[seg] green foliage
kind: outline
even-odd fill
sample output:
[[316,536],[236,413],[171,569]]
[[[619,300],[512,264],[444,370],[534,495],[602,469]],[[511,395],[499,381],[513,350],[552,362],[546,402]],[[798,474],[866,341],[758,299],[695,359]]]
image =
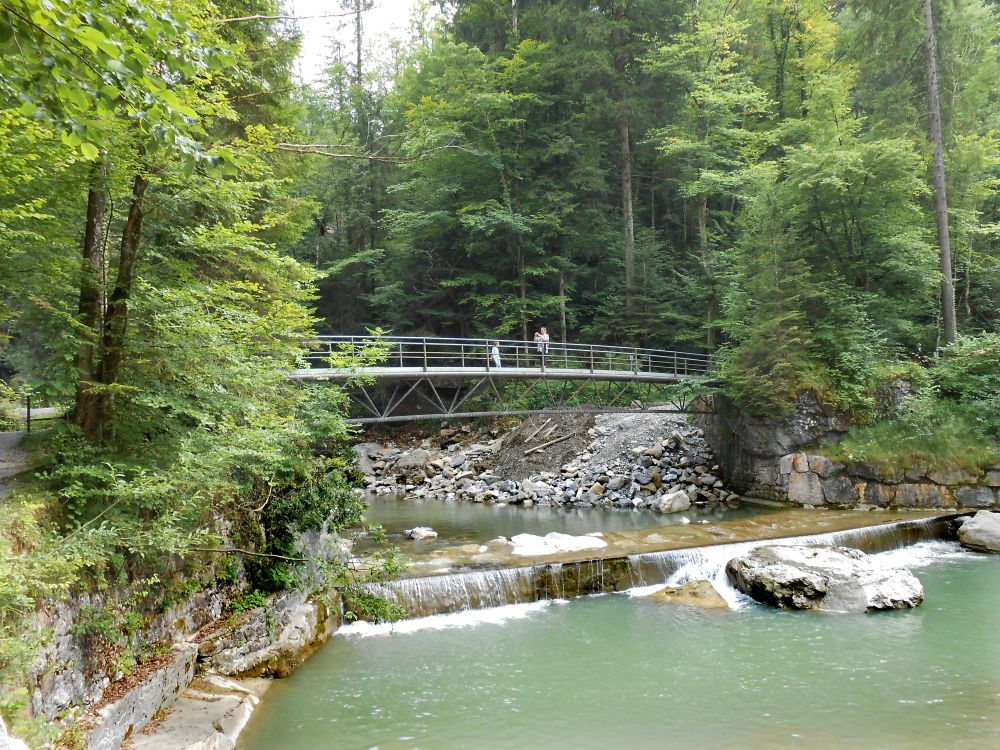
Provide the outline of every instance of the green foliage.
[[975,474],[1000,460],[1000,447],[984,433],[977,421],[974,410],[940,398],[934,388],[926,388],[919,394],[907,398],[897,416],[868,426],[854,428],[840,443],[826,448],[829,455],[836,461],[856,461],[878,467],[901,471],[911,467],[921,467],[928,471],[938,468],[960,468]]
[[942,351],[934,363],[931,375],[941,397],[955,402],[964,408],[967,414],[976,426],[976,431],[1000,439],[1000,334],[984,333],[977,336],[962,336],[953,345]]
[[0,92],[20,102],[20,115],[51,121],[61,133],[62,142],[90,161],[97,158],[106,141],[106,124],[121,115],[133,120],[159,143],[194,155],[198,153],[190,136],[196,133],[197,112],[186,100],[186,93],[230,61],[221,48],[211,46],[211,24],[206,3],[155,0],[141,4],[120,0],[98,3],[87,0],[6,0],[0,22],[0,47],[6,60],[18,59],[18,65],[4,65],[0,77]]
[[4,382],[0,379],[0,431],[19,429],[20,422],[13,410],[17,407],[17,394]]
[[261,591],[252,590],[242,592],[235,597],[230,603],[229,608],[232,613],[238,614],[259,608],[267,606],[267,595]]

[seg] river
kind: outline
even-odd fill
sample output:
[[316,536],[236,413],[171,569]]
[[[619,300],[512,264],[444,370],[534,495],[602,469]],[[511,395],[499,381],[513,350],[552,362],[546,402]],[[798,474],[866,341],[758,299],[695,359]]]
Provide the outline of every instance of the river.
[[360,624],[346,627],[288,679],[276,682],[242,738],[239,750],[429,749],[589,748],[754,747],[981,748],[1000,745],[1000,639],[995,638],[995,617],[1000,608],[1000,559],[966,552],[952,542],[926,542],[885,554],[910,567],[925,585],[926,602],[917,610],[861,615],[827,615],[776,611],[739,599],[734,610],[706,611],[661,604],[634,592],[518,605],[407,621],[391,627]]

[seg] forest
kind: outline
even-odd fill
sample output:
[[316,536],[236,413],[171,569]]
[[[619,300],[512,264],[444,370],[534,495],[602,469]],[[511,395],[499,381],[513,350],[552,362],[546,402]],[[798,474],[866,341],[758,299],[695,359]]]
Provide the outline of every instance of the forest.
[[[416,6],[407,40],[376,45],[363,21],[374,0],[339,0],[328,7],[353,41],[331,45],[323,80],[304,82],[294,73],[302,23],[281,0],[0,0],[0,420],[8,430],[25,398],[66,409],[67,420],[32,443],[43,468],[30,485],[0,505],[0,682],[16,679],[38,645],[18,629],[42,597],[210,567],[216,576],[236,564],[252,590],[273,591],[294,583],[295,569],[229,553],[229,547],[288,557],[294,533],[334,516],[338,528],[360,519],[341,393],[334,389],[290,387],[285,376],[318,332],[523,338],[544,324],[556,340],[688,349],[715,355],[721,390],[741,408],[757,414],[786,414],[804,391],[851,415],[857,426],[843,451],[901,461],[923,451],[979,463],[996,459],[1000,421],[1000,15],[990,0],[429,0]],[[883,387],[900,377],[916,386],[900,413],[882,410]],[[15,715],[25,698],[11,690],[0,703],[0,714]],[[232,519],[228,542],[219,542],[218,518]],[[329,571],[349,586],[350,570]]]

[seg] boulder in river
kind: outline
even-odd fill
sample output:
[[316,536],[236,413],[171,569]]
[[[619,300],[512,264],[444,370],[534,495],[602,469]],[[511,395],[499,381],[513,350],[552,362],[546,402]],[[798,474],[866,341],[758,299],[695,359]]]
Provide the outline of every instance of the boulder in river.
[[402,454],[397,460],[395,465],[397,469],[406,470],[422,468],[430,463],[431,457],[429,451],[419,448],[406,453]]
[[747,554],[728,561],[726,568],[729,579],[737,589],[760,602],[784,609],[815,609],[827,611],[858,612],[916,607],[923,601],[922,584],[907,570],[883,565],[860,550],[840,547],[820,547],[800,545],[769,545],[755,548]]
[[404,530],[404,534],[408,539],[419,540],[435,538],[438,536],[436,531],[429,527],[416,527]]
[[679,490],[661,497],[657,504],[657,508],[660,512],[667,513],[673,513],[686,511],[690,508],[691,504],[690,498],[686,492]]
[[981,552],[1000,553],[1000,513],[985,511],[979,511],[972,517],[964,521],[958,532],[959,540],[964,547]]
[[667,587],[653,593],[651,597],[654,601],[673,604],[682,604],[709,609],[728,609],[728,604],[708,580],[695,580],[678,587]]

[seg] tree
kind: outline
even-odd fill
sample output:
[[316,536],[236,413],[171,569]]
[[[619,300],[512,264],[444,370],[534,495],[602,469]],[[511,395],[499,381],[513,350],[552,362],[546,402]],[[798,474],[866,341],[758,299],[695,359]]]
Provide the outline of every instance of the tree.
[[768,111],[771,102],[742,69],[742,52],[745,24],[734,16],[730,3],[696,1],[685,17],[682,30],[656,49],[649,59],[648,66],[653,72],[674,79],[684,91],[683,118],[655,131],[653,135],[664,158],[682,162],[681,194],[695,199],[697,256],[700,260],[706,291],[706,348],[713,351],[718,343],[719,284],[713,258],[709,213],[710,199],[735,197],[741,178],[741,169],[760,154],[762,141],[754,129],[754,120]]
[[934,24],[932,0],[923,0],[924,21],[926,33],[926,44],[925,61],[927,73],[927,95],[930,119],[930,136],[934,149],[932,170],[933,174],[935,217],[941,264],[941,313],[944,345],[954,344],[956,334],[955,298],[952,275],[952,264],[945,168],[937,67],[937,45]]

